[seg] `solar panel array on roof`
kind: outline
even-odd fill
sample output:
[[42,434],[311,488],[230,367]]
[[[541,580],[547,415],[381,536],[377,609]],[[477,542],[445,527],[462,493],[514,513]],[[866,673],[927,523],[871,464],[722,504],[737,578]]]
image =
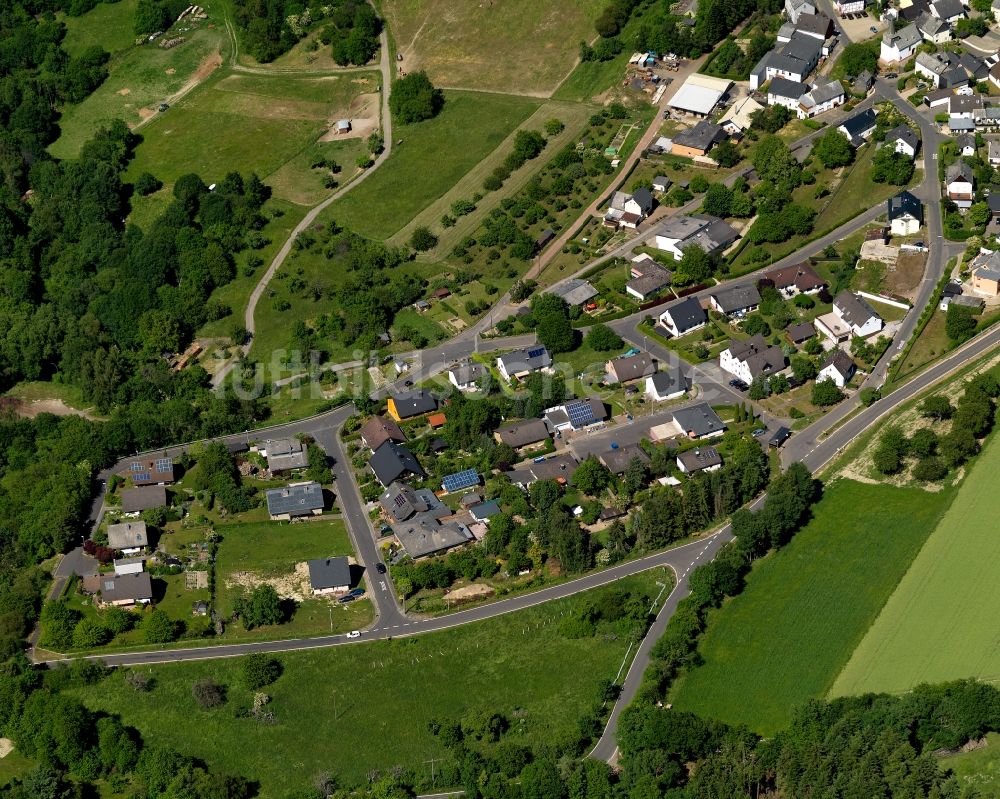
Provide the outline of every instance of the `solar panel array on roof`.
[[531,358],[539,357],[545,353],[545,347],[538,348],[532,349],[528,351],[528,357]]
[[566,403],[565,411],[570,422],[575,428],[584,426],[594,421],[594,412],[592,406],[588,403],[581,401]]
[[473,469],[468,469],[444,477],[442,483],[443,488],[450,493],[477,485],[480,480],[478,472]]
[[172,470],[173,463],[171,458],[160,458],[155,461],[155,470],[158,472],[167,472]]
[[393,500],[395,507],[401,507],[407,503],[406,497],[399,493]]
[[143,470],[143,465],[138,462],[134,462],[130,464],[130,471],[134,472],[138,472]]

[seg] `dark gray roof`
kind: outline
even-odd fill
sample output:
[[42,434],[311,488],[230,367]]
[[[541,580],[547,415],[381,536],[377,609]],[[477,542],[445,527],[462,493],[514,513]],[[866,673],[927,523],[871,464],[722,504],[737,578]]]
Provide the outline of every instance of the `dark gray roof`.
[[874,110],[870,109],[864,111],[856,114],[843,121],[840,126],[847,131],[848,137],[855,140],[876,126],[876,114]]
[[946,173],[948,182],[951,183],[960,180],[971,183],[974,181],[974,172],[971,166],[960,160],[948,166]]
[[397,414],[400,418],[405,419],[431,412],[437,409],[437,401],[431,393],[425,389],[421,389],[393,396],[393,401]]
[[689,387],[689,382],[679,366],[673,365],[667,367],[663,370],[651,376],[652,386],[659,395],[673,393],[679,390],[687,391]]
[[351,587],[351,573],[347,557],[331,557],[331,558],[308,560],[308,567],[311,587],[315,590],[343,587]]
[[788,326],[786,330],[789,339],[794,343],[800,343],[816,335],[816,331],[811,322],[804,322]]
[[822,14],[806,14],[800,16],[795,26],[799,30],[822,35],[824,39],[833,32],[833,24],[831,19]]
[[932,5],[933,9],[939,17],[946,20],[956,16],[960,16],[964,15],[964,8],[960,0],[937,0]]
[[275,516],[286,514],[293,516],[310,514],[315,510],[322,510],[324,506],[322,487],[316,482],[306,482],[266,491],[265,495],[269,514]]
[[746,364],[752,377],[765,376],[780,372],[785,366],[785,359],[784,354],[780,347],[767,344],[762,336],[758,334],[745,341],[734,340],[730,341],[728,349],[733,358]]
[[488,371],[483,364],[473,361],[468,361],[457,365],[450,370],[459,385],[474,383],[488,374]]
[[908,191],[904,191],[890,198],[887,202],[887,216],[889,221],[908,215],[914,216],[917,220],[922,222],[923,217],[922,204],[920,200]]
[[846,380],[855,372],[856,365],[849,355],[841,349],[837,348],[826,359],[822,365],[821,370],[831,366]]
[[724,431],[725,425],[721,419],[707,403],[700,403],[693,406],[674,411],[673,418],[677,425],[688,434],[697,437]]
[[544,346],[538,345],[533,347],[518,350],[502,355],[498,359],[503,365],[508,374],[512,375],[527,371],[535,371],[552,366],[552,357]]
[[263,447],[267,453],[267,459],[268,469],[272,472],[279,472],[308,466],[308,452],[296,438],[267,440]]
[[893,142],[897,140],[902,140],[915,150],[919,143],[919,138],[914,130],[905,124],[901,124],[889,131],[886,135],[885,141],[889,142]]
[[122,511],[127,514],[155,508],[165,507],[167,503],[165,487],[158,485],[151,485],[125,489],[122,492]]
[[667,269],[651,262],[647,262],[640,265],[643,273],[640,277],[633,277],[627,282],[626,286],[644,297],[649,296],[669,286],[672,280],[673,273]]
[[641,187],[632,192],[632,198],[640,207],[645,215],[653,209],[654,199],[648,188]]
[[678,454],[677,458],[684,466],[685,470],[689,473],[700,471],[714,466],[718,466],[722,464],[722,458],[714,447],[702,447],[690,450]]
[[599,455],[599,461],[614,474],[623,474],[635,458],[644,464],[650,464],[650,459],[643,449],[637,444],[627,444],[616,449],[612,449]]
[[878,317],[877,313],[870,305],[857,295],[849,290],[844,290],[834,300],[834,304],[840,311],[843,319],[852,326],[861,327],[874,317]]
[[697,298],[693,296],[689,296],[670,305],[663,312],[669,315],[678,331],[682,334],[686,331],[706,322],[708,317],[705,311],[701,306]]
[[797,33],[778,51],[781,56],[795,59],[808,65],[810,69],[815,66],[822,54],[823,44],[821,40],[805,34]]
[[439,553],[474,540],[473,536],[465,526],[453,521],[442,523],[421,516],[400,524],[392,525],[393,532],[408,555],[415,559]]
[[145,572],[116,575],[104,575],[99,578],[101,600],[108,603],[130,600],[132,601],[151,600],[153,596],[150,573]]
[[656,366],[648,353],[641,352],[636,354],[611,360],[607,365],[608,373],[613,375],[622,383],[648,376],[656,372]]
[[392,441],[387,441],[374,451],[369,461],[369,466],[382,486],[387,486],[404,475],[411,474],[424,477],[425,473],[414,455],[404,446],[399,445]]
[[801,96],[809,91],[809,85],[781,77],[776,77],[771,80],[767,94],[782,98],[791,99],[797,101]]
[[762,300],[755,284],[747,284],[728,287],[715,292],[711,295],[723,313],[727,314],[748,309],[759,305]]
[[722,127],[707,120],[700,120],[693,128],[680,132],[673,137],[673,142],[683,146],[687,146],[707,152],[715,144],[726,138],[726,133]]

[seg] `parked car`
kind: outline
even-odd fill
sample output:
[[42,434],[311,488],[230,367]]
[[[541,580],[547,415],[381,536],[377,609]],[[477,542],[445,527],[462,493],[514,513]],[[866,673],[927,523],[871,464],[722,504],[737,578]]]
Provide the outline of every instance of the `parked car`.
[[386,567],[384,563],[380,562],[376,564],[376,569],[377,573],[381,574],[385,574],[387,571]]
[[729,385],[739,391],[747,391],[750,386],[743,381],[737,378],[735,378],[729,381]]
[[757,428],[752,431],[752,437],[760,437],[766,433],[766,429],[762,428]]
[[359,638],[361,634],[357,629],[346,634],[346,637],[350,639]]
[[870,26],[870,32],[873,33],[877,33],[877,28],[874,26]]
[[355,598],[359,598],[365,594],[365,589],[361,588],[357,588],[350,591],[347,595]]
[[887,79],[896,79],[898,78],[898,74],[894,72],[889,72],[891,73],[886,73],[884,77]]

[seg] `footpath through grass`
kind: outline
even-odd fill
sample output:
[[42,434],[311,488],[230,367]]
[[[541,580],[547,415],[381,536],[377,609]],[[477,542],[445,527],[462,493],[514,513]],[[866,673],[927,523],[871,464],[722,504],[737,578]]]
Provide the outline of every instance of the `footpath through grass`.
[[384,240],[393,235],[430,204],[450,190],[463,176],[503,142],[508,135],[533,113],[540,103],[534,99],[506,95],[448,91],[442,112],[433,119],[416,124],[396,127],[393,132],[395,143],[391,156],[372,176],[334,204],[323,216],[366,237]]
[[936,682],[967,677],[995,680],[1000,678],[1000,652],[997,647],[996,619],[1000,616],[1000,542],[996,522],[996,476],[1000,463],[1000,444],[995,436],[989,441],[960,488],[955,500],[832,688],[836,696],[872,691],[903,692],[922,682]]
[[670,698],[675,707],[735,724],[745,724],[763,734],[771,734],[786,725],[794,708],[808,699],[824,696],[930,534],[952,496],[948,490],[935,494],[919,489],[867,484],[841,479],[829,486],[822,500],[814,508],[814,518],[788,546],[755,565],[744,591],[715,613],[700,650],[705,662],[677,682]]
[[[146,743],[165,743],[206,760],[211,767],[260,781],[261,796],[275,797],[294,787],[305,787],[319,771],[331,771],[345,784],[365,784],[367,771],[400,765],[421,774],[430,771],[428,759],[446,757],[448,753],[426,727],[431,719],[459,719],[474,711],[503,713],[512,723],[508,738],[533,747],[575,736],[578,719],[593,706],[601,679],[615,679],[630,644],[623,637],[567,639],[557,630],[562,613],[574,611],[597,596],[590,593],[443,632],[408,638],[282,655],[284,674],[267,689],[277,722],[270,726],[237,716],[237,709],[251,704],[252,695],[239,684],[239,660],[227,659],[157,666],[149,669],[156,685],[149,693],[138,693],[126,684],[121,672],[98,684],[73,690],[89,707],[119,714],[125,723],[139,728]],[[198,709],[192,695],[193,682],[208,677],[228,686],[228,705],[209,711]],[[664,573],[657,571],[620,581],[617,586],[656,596]]]

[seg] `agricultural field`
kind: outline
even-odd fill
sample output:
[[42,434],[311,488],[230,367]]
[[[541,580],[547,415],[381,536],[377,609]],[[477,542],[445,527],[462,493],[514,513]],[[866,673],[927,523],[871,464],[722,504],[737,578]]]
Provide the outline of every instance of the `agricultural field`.
[[[577,720],[591,708],[601,679],[615,679],[630,646],[624,636],[568,639],[558,633],[560,615],[577,610],[594,598],[594,591],[579,596],[439,633],[281,656],[285,673],[267,690],[278,723],[266,726],[237,716],[234,709],[249,704],[252,697],[239,682],[237,660],[227,659],[151,667],[156,686],[149,693],[135,693],[119,672],[103,682],[73,690],[89,707],[121,715],[125,723],[139,728],[146,743],[165,743],[205,759],[211,767],[260,781],[261,796],[277,796],[291,787],[305,787],[319,771],[332,771],[343,784],[365,783],[368,771],[399,765],[429,778],[429,759],[445,757],[445,749],[426,727],[431,719],[459,719],[477,711],[502,713],[513,722],[508,739],[533,747],[575,736]],[[192,696],[191,683],[206,676],[228,686],[228,706],[212,711],[198,710]],[[656,574],[649,573],[621,581],[618,586],[657,595]]]
[[[539,108],[539,102],[528,98],[470,92],[447,92],[443,109],[437,117],[418,124],[394,128],[395,145],[391,155],[375,174],[330,207],[322,216],[367,237],[383,240],[390,238],[427,207],[450,191],[464,176],[499,146]],[[481,177],[474,189],[481,191]],[[433,219],[436,224],[440,218],[442,211]]]
[[[210,76],[222,63],[229,46],[222,20],[222,6],[217,2],[206,2],[209,19],[182,34],[187,40],[171,49],[160,48],[155,43],[136,46],[130,43],[115,53],[109,63],[109,78],[82,103],[65,107],[59,122],[62,135],[48,149],[57,158],[74,158],[96,129],[116,119],[123,119],[131,126],[145,131],[145,122],[156,116],[159,103],[184,95]],[[126,3],[110,5],[101,4],[84,16],[67,21],[70,51],[97,43],[110,51],[124,44],[122,27],[131,35],[132,24]],[[109,31],[107,44],[99,22],[107,17]]]
[[[326,170],[309,168],[320,159],[331,158],[343,167],[338,179],[343,183],[356,172],[355,161],[366,147],[363,136],[379,124],[379,76],[375,71],[337,76],[314,77],[229,74],[212,80],[142,129],[143,140],[129,169],[132,177],[151,171],[169,187],[179,176],[196,170],[208,184],[222,179],[228,171],[255,172],[273,189],[275,196],[303,205],[313,205],[331,192],[324,185]],[[338,118],[352,118],[356,127],[350,136],[339,137],[329,131]]]
[[444,0],[385,0],[380,7],[403,60],[399,67],[408,72],[424,69],[436,85],[453,88],[466,88],[542,97],[548,97],[577,64],[579,43],[596,38],[594,22],[604,5],[603,0],[578,0],[572,3],[541,3],[530,0],[507,0],[501,3],[455,3]]
[[671,697],[675,707],[734,724],[744,724],[768,736],[787,724],[793,709],[804,701],[826,695],[837,676],[936,525],[954,494],[951,488],[935,494],[922,489],[867,484],[841,478],[827,487],[824,498],[814,507],[814,518],[785,548],[757,563],[749,576],[746,589],[715,612],[699,651],[705,661],[676,682]]
[[970,677],[994,680],[1000,677],[1000,663],[993,620],[1000,611],[1000,587],[995,566],[1000,553],[1000,540],[996,535],[994,507],[995,474],[1000,462],[1000,446],[995,437],[989,441],[960,488],[955,499],[902,581],[834,684],[832,694],[843,695],[872,691],[904,691],[919,683]]

